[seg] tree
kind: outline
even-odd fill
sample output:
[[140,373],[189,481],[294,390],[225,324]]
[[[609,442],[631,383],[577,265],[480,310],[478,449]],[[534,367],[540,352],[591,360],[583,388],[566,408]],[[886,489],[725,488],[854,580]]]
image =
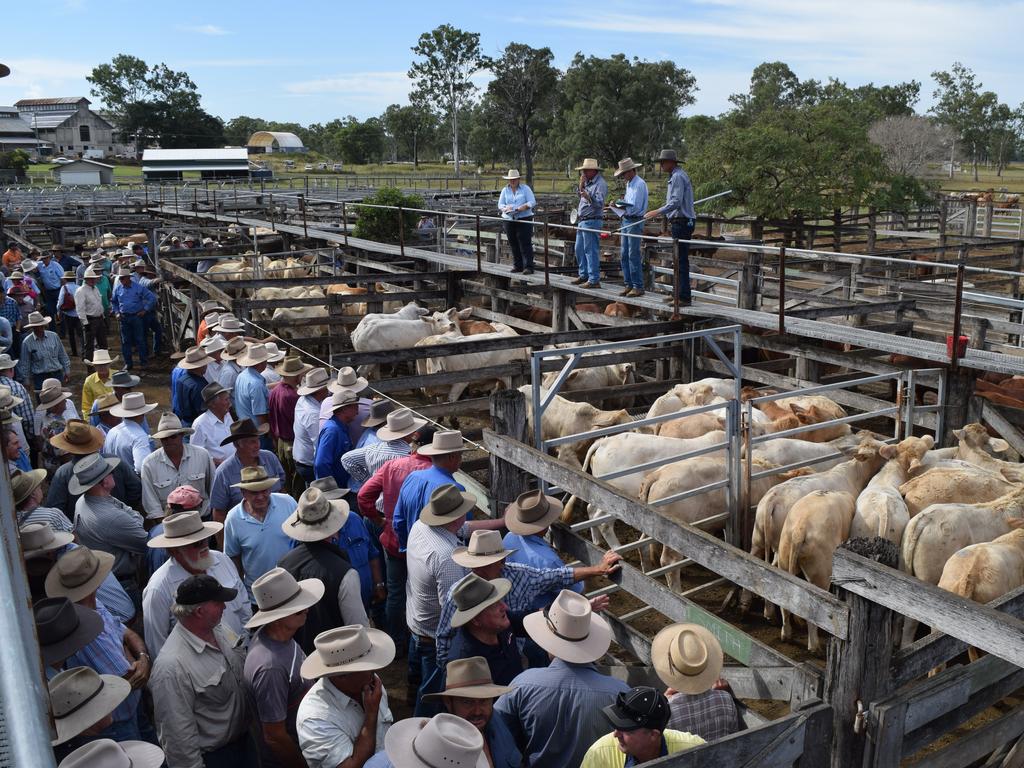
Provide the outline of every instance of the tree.
[[393,104],[386,109],[381,119],[383,125],[388,135],[394,140],[396,157],[411,157],[415,169],[418,169],[420,151],[429,141],[433,134],[435,121],[425,104],[414,100],[410,105],[404,106]]
[[413,63],[408,74],[416,83],[415,97],[427,103],[436,102],[451,122],[452,146],[456,175],[461,176],[458,121],[460,109],[471,101],[476,88],[471,80],[472,76],[487,66],[489,59],[481,54],[479,33],[471,33],[444,24],[427,33],[423,33],[412,50],[421,60]]
[[468,152],[481,164],[489,164],[493,170],[497,162],[507,160],[514,157],[519,147],[516,134],[507,118],[507,114],[488,91],[463,122],[469,125],[467,144]]
[[268,123],[264,120],[243,115],[232,119],[227,122],[224,127],[224,135],[228,143],[240,146],[245,146],[252,135],[257,132],[268,130]]
[[369,205],[386,207],[370,207],[356,206],[357,218],[354,233],[355,237],[381,242],[399,242],[399,222],[401,218],[402,236],[406,242],[410,240],[413,228],[418,220],[419,214],[414,211],[403,211],[401,216],[392,208],[399,207],[416,209],[423,207],[423,200],[419,196],[403,194],[401,190],[394,187],[384,187],[364,201]]
[[343,126],[337,133],[335,139],[338,153],[346,164],[365,164],[379,161],[383,159],[385,146],[383,126],[378,118],[370,118],[362,123],[353,117],[349,117]]
[[1003,171],[1015,155],[1024,134],[1024,103],[1016,110],[1011,110],[1009,106],[1000,103],[994,106],[991,115],[991,123],[987,152],[990,161],[996,165],[997,177],[1001,177]]
[[504,111],[506,120],[510,120],[515,126],[522,165],[525,169],[526,183],[533,185],[533,159],[539,141],[550,125],[553,114],[558,84],[559,71],[551,65],[553,54],[549,48],[536,49],[523,44],[511,43],[505,49],[501,57],[491,63],[490,67],[496,77],[488,84],[488,91],[498,107]]
[[868,131],[869,138],[880,150],[887,167],[895,174],[919,177],[924,175],[929,163],[939,162],[947,156],[951,145],[956,137],[949,128],[925,117],[914,115],[899,115],[886,117],[874,123]]
[[9,170],[14,170],[17,179],[22,180],[26,178],[28,168],[31,162],[29,154],[23,150],[15,149],[15,150],[4,152],[0,152],[0,169]]
[[[937,85],[934,94],[937,102],[930,112],[955,131],[964,148],[965,153],[972,161],[974,181],[978,181],[978,162],[987,145],[992,122],[998,101],[994,93],[981,91],[981,84],[977,82],[973,71],[956,61],[949,71],[936,71],[931,74]],[[951,162],[949,174],[952,178],[953,168]]]
[[609,58],[586,57],[578,53],[562,78],[560,108],[555,118],[553,132],[564,157],[575,158],[593,156],[610,164],[627,155],[642,159],[650,156],[664,145],[677,145],[681,139],[681,110],[694,101],[695,79],[689,72],[669,61],[647,62],[618,53]]

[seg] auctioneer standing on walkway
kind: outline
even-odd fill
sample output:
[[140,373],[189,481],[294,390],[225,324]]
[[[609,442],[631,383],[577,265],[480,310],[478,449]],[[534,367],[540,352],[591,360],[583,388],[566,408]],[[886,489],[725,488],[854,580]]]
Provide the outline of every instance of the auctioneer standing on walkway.
[[621,265],[623,274],[624,290],[620,292],[620,296],[638,297],[644,295],[644,278],[642,264],[641,241],[639,237],[643,232],[643,224],[648,202],[648,190],[645,181],[637,175],[637,169],[641,168],[643,164],[637,164],[628,157],[620,161],[614,175],[623,178],[627,182],[623,198],[615,202],[615,207],[624,211],[622,218],[623,225],[620,230],[621,248]]
[[[658,158],[662,171],[669,174],[666,204],[645,214],[644,219],[666,216],[671,226],[671,234],[677,245],[677,258],[679,262],[679,280],[678,291],[680,304],[685,306],[692,303],[689,273],[689,241],[692,236],[696,222],[693,189],[688,174],[679,166],[675,150],[662,150]],[[664,300],[671,304],[675,299],[670,295]]]
[[510,169],[503,178],[509,182],[499,195],[498,208],[505,220],[505,230],[513,257],[513,273],[532,274],[534,265],[532,240],[533,232],[533,219],[536,200],[533,192],[529,186],[521,182],[521,178],[518,169]]

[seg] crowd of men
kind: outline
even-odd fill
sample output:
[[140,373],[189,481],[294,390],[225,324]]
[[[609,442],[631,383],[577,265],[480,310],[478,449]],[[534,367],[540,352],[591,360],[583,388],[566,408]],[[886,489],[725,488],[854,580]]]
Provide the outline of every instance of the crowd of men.
[[[381,397],[351,367],[329,372],[279,348],[275,340],[247,336],[243,322],[215,302],[200,305],[196,344],[175,357],[166,404],[150,400],[130,362],[149,359],[149,316],[158,301],[145,269],[112,272],[118,285],[103,284],[105,254],[93,254],[78,281],[73,270],[62,271],[54,312],[44,291],[11,329],[21,335],[0,354],[2,435],[56,734],[53,745],[61,766],[274,766],[322,768],[476,766],[628,766],[717,739],[742,727],[736,701],[720,678],[722,651],[712,634],[696,625],[672,625],[655,638],[652,654],[661,688],[631,688],[597,666],[609,649],[608,597],[584,598],[583,582],[617,570],[619,556],[610,552],[595,566],[567,566],[544,535],[563,510],[558,498],[527,491],[493,520],[460,480],[462,457],[470,447],[458,431],[437,428],[413,411]],[[413,717],[396,722],[383,678],[400,683],[404,675]],[[67,343],[91,371],[72,393]],[[109,350],[105,333],[113,319],[120,325],[122,349]],[[78,324],[69,324],[63,296],[71,284]],[[26,284],[24,261],[7,263],[5,269]],[[49,329],[53,314],[61,315],[65,339]],[[39,263],[56,263],[59,253],[40,254]]]

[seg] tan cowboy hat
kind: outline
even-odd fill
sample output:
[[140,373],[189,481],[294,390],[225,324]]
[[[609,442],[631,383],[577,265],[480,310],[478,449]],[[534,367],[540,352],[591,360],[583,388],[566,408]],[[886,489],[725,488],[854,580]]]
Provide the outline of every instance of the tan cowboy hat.
[[628,171],[642,168],[644,164],[637,164],[629,157],[619,161],[618,166],[614,174],[615,178]]
[[286,357],[286,352],[278,347],[275,341],[264,341],[264,346],[266,347],[268,358],[267,357],[268,363],[274,364],[281,361]]
[[359,399],[356,393],[348,390],[341,389],[335,391],[330,400],[330,410],[332,414],[336,411],[346,406],[358,404]]
[[141,392],[131,392],[124,395],[119,404],[110,408],[110,413],[114,416],[122,418],[131,418],[147,414],[159,406],[157,403],[145,403],[145,394]]
[[18,472],[13,475],[11,479],[12,494],[16,505],[21,504],[46,478],[47,473],[45,469],[36,469],[26,472]]
[[51,323],[52,318],[44,315],[39,312],[31,312],[22,327],[27,328],[45,326]]
[[10,410],[24,402],[24,399],[20,398],[14,396],[10,388],[6,386],[0,386],[0,410]]
[[351,625],[321,632],[314,640],[315,649],[302,663],[300,673],[303,678],[310,680],[328,676],[357,672],[375,671],[388,666],[394,659],[396,651],[394,642],[386,632],[359,625]]
[[208,332],[215,333],[218,329],[218,325],[221,315],[219,312],[213,312],[205,316],[204,321]]
[[67,487],[71,494],[78,495],[83,494],[107,477],[120,463],[120,458],[106,458],[97,453],[93,453],[80,459],[74,464],[72,476]]
[[70,271],[65,271],[61,277],[62,281],[71,280],[77,280],[77,276],[75,272],[68,270]]
[[218,333],[244,333],[244,327],[240,321],[233,315],[229,314],[222,314],[218,322],[217,327]]
[[160,440],[177,435],[189,435],[194,434],[194,429],[183,426],[179,417],[174,413],[169,411],[161,414],[158,424],[157,431],[153,432],[151,437],[155,439]]
[[545,530],[560,517],[563,507],[562,502],[554,497],[545,495],[540,489],[523,493],[511,504],[507,508],[505,514],[505,527],[513,533],[524,536],[535,534]]
[[[118,280],[123,279],[130,279],[134,277],[134,273],[131,268],[125,265],[121,267],[116,276]],[[131,253],[129,252],[128,256],[130,257]]]
[[167,515],[163,520],[163,533],[147,541],[147,547],[154,549],[168,549],[186,546],[203,541],[220,532],[223,528],[223,524],[216,522],[203,522],[198,510],[190,510]]
[[[83,279],[87,280],[92,279],[99,279],[102,277],[102,273],[94,269],[93,266],[89,266],[84,272]],[[103,261],[102,256],[98,261]]]
[[301,542],[312,542],[324,540],[332,536],[344,527],[349,515],[349,504],[342,499],[329,499],[326,493],[316,487],[309,487],[299,497],[297,508],[281,525],[282,530],[288,537]]
[[494,684],[488,663],[482,656],[475,656],[447,662],[446,670],[446,689],[439,693],[424,694],[423,700],[437,700],[445,696],[476,699],[494,699],[512,690],[510,686],[501,686]]
[[225,312],[228,310],[216,300],[208,300],[210,301],[200,302],[200,317],[204,317],[213,312]]
[[336,480],[333,476],[325,476],[327,477],[316,479],[309,484],[308,488],[316,488],[320,490],[325,498],[330,501],[341,499],[351,490],[346,486],[345,488],[340,488]]
[[112,408],[120,403],[120,401],[115,393],[109,393],[96,401],[96,413],[109,413]]
[[69,419],[65,424],[64,431],[49,438],[50,444],[59,449],[75,455],[85,455],[97,452],[102,448],[105,441],[105,437],[102,431],[82,419]]
[[457,628],[466,624],[485,610],[501,601],[511,591],[511,581],[501,578],[486,580],[473,573],[469,573],[453,586],[452,598],[456,608],[451,621],[451,626]]
[[99,739],[87,743],[72,752],[60,762],[58,768],[160,768],[164,763],[165,758],[163,750],[158,746],[142,741],[125,741],[119,742],[109,739]]
[[371,402],[368,415],[362,422],[363,428],[375,428],[380,426],[385,423],[388,415],[395,410],[395,406],[394,402],[390,400],[379,399]]
[[73,541],[74,536],[71,532],[61,531],[56,533],[48,523],[28,523],[20,528],[19,536],[24,557],[27,560],[43,556],[47,553],[62,548]]
[[595,158],[584,158],[583,163],[574,170],[578,171],[583,170],[603,170]]
[[237,336],[227,341],[227,344],[221,354],[222,360],[234,361],[246,352],[248,345],[242,336]]
[[651,648],[651,657],[658,676],[666,685],[683,693],[698,694],[710,690],[721,674],[723,663],[723,653],[720,643],[712,633],[703,627],[695,624],[676,624],[664,628],[654,638]]
[[53,378],[44,380],[41,388],[38,392],[38,396],[39,402],[35,409],[37,411],[44,411],[62,402],[71,398],[71,393],[62,390],[62,385],[60,380]]
[[386,414],[386,426],[380,427],[377,432],[377,437],[382,441],[388,441],[403,438],[423,428],[428,423],[425,418],[417,417],[409,408],[402,408]]
[[328,386],[332,394],[342,390],[346,390],[356,393],[360,392],[368,387],[368,381],[363,377],[357,376],[355,370],[350,367],[343,367],[338,371],[334,381]]
[[269,432],[269,424],[264,423],[257,426],[252,419],[242,419],[232,423],[230,427],[230,435],[221,441],[220,445],[223,446],[241,439],[253,437],[261,437]]
[[96,591],[112,569],[115,560],[114,556],[104,551],[92,550],[84,546],[79,546],[62,554],[48,572],[45,581],[45,589],[48,597],[65,597],[76,603]]
[[0,371],[15,368],[18,364],[18,359],[12,359],[9,353],[5,352],[0,355]]
[[601,658],[608,650],[611,640],[611,631],[606,619],[593,614],[588,598],[570,590],[562,590],[549,608],[526,615],[523,621],[527,633],[539,646],[557,658],[570,663],[591,663]]
[[192,370],[202,368],[214,362],[213,358],[209,357],[204,349],[199,346],[192,346],[187,349],[183,358],[177,364],[178,367],[187,370]]
[[323,367],[314,367],[305,374],[300,385],[297,389],[297,393],[301,396],[311,395],[320,390],[328,387],[331,381],[330,376]]
[[127,681],[116,675],[101,675],[89,667],[77,667],[59,673],[49,681],[49,696],[57,737],[51,742],[52,746],[58,746],[80,734],[109,714],[128,697],[132,689]]
[[32,607],[36,631],[43,663],[48,666],[60,664],[69,657],[87,646],[101,634],[104,626],[103,620],[95,610],[76,604],[64,597],[36,599]]
[[394,723],[385,735],[385,751],[391,764],[403,768],[435,768],[442,765],[446,768],[488,768],[490,762],[484,751],[484,739],[479,730],[466,720],[448,713],[440,713],[429,719],[417,717],[410,718]]
[[232,487],[255,492],[271,489],[279,482],[280,478],[276,475],[270,476],[262,465],[254,467],[243,467],[240,474],[240,481],[231,485]]
[[301,358],[295,356],[290,357],[286,357],[282,363],[275,369],[277,373],[283,377],[302,376],[312,369],[311,365],[302,362]]
[[456,430],[435,431],[432,441],[430,445],[420,447],[417,452],[422,455],[435,456],[471,450],[471,448],[463,445],[463,438],[461,432]]
[[257,613],[244,625],[246,629],[254,629],[310,608],[322,598],[325,592],[325,585],[320,579],[312,578],[298,581],[285,569],[278,567],[269,571],[252,583],[251,589],[252,595],[258,607]]
[[108,350],[102,349],[95,349],[92,360],[86,359],[82,361],[88,366],[111,365],[121,358],[118,356],[111,356]]
[[496,530],[477,530],[472,532],[468,545],[456,547],[452,553],[452,560],[458,564],[470,569],[494,564],[506,558],[517,550],[511,549],[506,549],[503,544],[501,534]]
[[450,483],[435,488],[431,494],[428,502],[421,512],[419,519],[429,526],[439,526],[446,525],[457,520],[476,507],[477,500],[474,495],[460,491],[456,485]]
[[205,339],[199,346],[207,355],[212,355],[219,352],[223,352],[227,347],[227,343],[220,335],[214,335]]
[[237,364],[242,367],[251,367],[259,364],[268,362],[269,358],[269,354],[265,344],[259,343],[249,344],[246,350],[236,358]]
[[518,169],[510,168],[505,175],[500,178],[507,180],[511,180],[520,179],[521,177],[520,173]]

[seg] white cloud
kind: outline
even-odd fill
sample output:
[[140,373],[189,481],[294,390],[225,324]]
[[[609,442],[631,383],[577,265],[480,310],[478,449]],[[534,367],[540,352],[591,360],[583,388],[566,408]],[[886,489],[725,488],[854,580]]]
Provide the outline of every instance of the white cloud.
[[370,100],[387,104],[405,100],[412,87],[412,82],[405,71],[372,71],[333,75],[329,77],[293,82],[285,85],[286,92],[296,95],[334,94],[359,101]]
[[0,104],[10,104],[24,98],[42,98],[66,96],[89,96],[89,88],[85,78],[92,71],[93,63],[63,59],[33,58],[10,59],[5,62],[11,69],[11,76],[0,80]]
[[233,33],[219,26],[212,24],[204,24],[202,25],[185,25],[177,27],[181,30],[197,34],[209,36],[225,36]]

